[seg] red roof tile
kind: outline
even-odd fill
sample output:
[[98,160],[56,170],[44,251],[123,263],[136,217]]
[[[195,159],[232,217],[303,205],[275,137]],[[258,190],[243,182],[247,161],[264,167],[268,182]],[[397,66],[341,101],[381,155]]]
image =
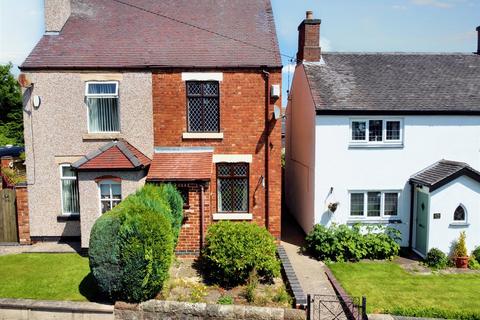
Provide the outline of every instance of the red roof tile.
[[107,144],[101,148],[87,155],[72,165],[72,166],[78,170],[114,170],[118,169],[122,170],[129,169],[137,169],[150,165],[151,160],[140,151],[127,142],[125,141],[115,141]]
[[[111,68],[182,67],[186,68],[203,67],[281,67],[281,62],[273,15],[270,0],[213,0],[203,1],[181,0],[169,1],[139,0],[121,0],[129,5],[110,0],[72,0],[72,13],[59,35],[44,35],[22,65],[22,69],[56,68],[61,69]],[[170,17],[186,23],[181,23],[165,17]],[[134,7],[139,7],[151,12],[142,11]]]
[[158,153],[154,154],[153,160],[148,173],[147,180],[152,181],[179,181],[210,180],[212,173],[212,152],[194,152],[192,153]]

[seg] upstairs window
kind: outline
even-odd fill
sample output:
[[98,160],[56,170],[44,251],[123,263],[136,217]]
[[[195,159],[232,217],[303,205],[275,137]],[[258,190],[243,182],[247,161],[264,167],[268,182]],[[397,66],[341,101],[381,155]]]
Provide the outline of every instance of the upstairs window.
[[217,165],[217,189],[218,211],[222,213],[244,213],[248,212],[249,179],[249,168],[248,164],[242,163],[223,163]]
[[88,108],[88,131],[91,133],[95,133],[120,132],[120,122],[118,96],[118,82],[86,82],[86,101]]
[[65,215],[79,214],[80,210],[79,199],[79,192],[78,181],[76,173],[72,168],[70,164],[63,164],[60,166],[61,186],[61,194],[62,210],[62,214]]
[[188,132],[220,132],[219,88],[219,83],[216,81],[186,81],[187,91],[188,127]]
[[353,119],[351,122],[351,126],[350,145],[397,145],[402,143],[402,120],[398,119]]

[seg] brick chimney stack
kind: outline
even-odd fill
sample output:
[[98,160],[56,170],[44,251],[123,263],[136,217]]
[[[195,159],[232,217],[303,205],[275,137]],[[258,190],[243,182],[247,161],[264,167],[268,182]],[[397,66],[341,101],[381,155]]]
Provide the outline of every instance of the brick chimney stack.
[[44,0],[45,18],[45,33],[49,34],[54,33],[60,32],[68,19],[71,13],[71,0]]
[[480,55],[480,27],[479,25],[476,29],[477,33],[477,50],[476,54],[479,55]]
[[320,61],[321,52],[320,43],[320,28],[321,20],[313,18],[313,11],[306,11],[306,19],[302,21],[298,28],[299,34],[298,43],[297,62],[299,63],[303,61],[314,62]]

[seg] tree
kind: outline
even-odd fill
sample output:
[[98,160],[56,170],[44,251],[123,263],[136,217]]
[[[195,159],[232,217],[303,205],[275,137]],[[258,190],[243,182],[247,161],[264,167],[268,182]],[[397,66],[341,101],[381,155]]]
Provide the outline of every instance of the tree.
[[12,64],[11,63],[4,65],[0,65],[0,145],[10,144],[23,145],[23,125],[22,96],[20,87],[11,72]]

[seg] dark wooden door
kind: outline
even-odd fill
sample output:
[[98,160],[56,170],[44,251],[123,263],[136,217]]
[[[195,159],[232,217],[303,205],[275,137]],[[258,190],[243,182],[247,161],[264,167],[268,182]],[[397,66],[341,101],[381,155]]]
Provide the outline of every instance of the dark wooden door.
[[18,240],[17,225],[16,216],[15,195],[15,191],[12,189],[2,189],[0,192],[0,242],[17,242]]

